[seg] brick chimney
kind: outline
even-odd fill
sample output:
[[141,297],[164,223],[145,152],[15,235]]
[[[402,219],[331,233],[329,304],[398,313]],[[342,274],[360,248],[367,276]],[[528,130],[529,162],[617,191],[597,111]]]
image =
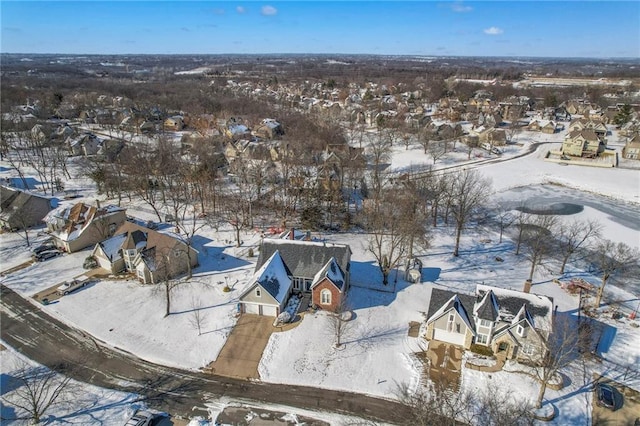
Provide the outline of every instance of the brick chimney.
[[532,281],[527,279],[525,282],[523,292],[528,293],[530,293],[530,290],[532,285]]
[[100,209],[101,208],[100,201],[97,199],[95,200],[97,209]]
[[291,228],[290,231],[290,235],[289,239],[291,240],[295,240],[295,228]]

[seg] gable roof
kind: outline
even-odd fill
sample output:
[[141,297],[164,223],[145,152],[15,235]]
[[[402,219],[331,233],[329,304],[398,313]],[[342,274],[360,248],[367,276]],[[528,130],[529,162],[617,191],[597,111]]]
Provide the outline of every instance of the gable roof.
[[[551,327],[553,312],[553,299],[547,296],[500,288],[483,285],[476,285],[476,293],[479,297],[489,291],[493,292],[498,302],[500,320],[507,322],[511,322],[517,318],[527,318],[531,325],[542,330],[550,331]],[[525,309],[523,313],[523,306]]]
[[[284,303],[291,286],[291,280],[287,269],[281,256],[279,251],[276,250],[262,266],[254,274],[252,282],[258,284],[263,288],[280,304]],[[239,296],[241,298],[254,289],[256,285],[251,285]]]
[[431,322],[441,316],[450,309],[454,309],[460,316],[475,336],[475,324],[472,318],[466,312],[472,312],[475,301],[475,298],[469,295],[459,294],[446,290],[434,288],[432,290],[428,314],[428,318],[427,323]]
[[345,276],[339,265],[337,263],[333,256],[327,263],[315,276],[311,288],[313,288],[326,277],[329,280],[341,291],[343,291],[345,283]]
[[345,274],[350,270],[349,264],[351,255],[351,251],[348,245],[333,244],[316,242],[273,239],[264,239],[261,245],[260,252],[256,265],[256,270],[262,267],[275,252],[279,251],[283,261],[291,276],[313,279],[318,272],[329,262],[331,258],[335,258],[337,263]]

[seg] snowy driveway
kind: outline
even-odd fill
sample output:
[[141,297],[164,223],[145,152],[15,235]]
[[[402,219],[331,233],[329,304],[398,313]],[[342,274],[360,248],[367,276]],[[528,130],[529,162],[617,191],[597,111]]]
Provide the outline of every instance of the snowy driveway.
[[216,360],[209,365],[212,372],[217,375],[247,379],[259,379],[258,368],[264,350],[274,329],[273,324],[273,317],[255,315],[251,314],[243,314],[228,337],[226,342]]

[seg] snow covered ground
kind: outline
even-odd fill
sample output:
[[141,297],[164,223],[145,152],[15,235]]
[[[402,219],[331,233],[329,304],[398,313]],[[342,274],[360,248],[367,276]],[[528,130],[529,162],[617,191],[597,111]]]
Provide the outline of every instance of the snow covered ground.
[[[54,404],[45,414],[42,420],[51,425],[79,425],[98,424],[104,426],[121,426],[132,415],[135,408],[144,408],[141,403],[137,402],[137,395],[101,388],[83,383],[71,381],[62,393],[58,399],[59,403]],[[21,371],[33,368],[46,368],[24,357],[8,346],[5,350],[0,350],[0,376],[2,383],[2,398],[9,403],[14,400],[21,401],[15,391],[17,384],[14,378]],[[27,420],[11,420],[26,414],[20,411],[16,411],[14,407],[3,402],[1,409],[2,424],[21,425],[29,425]]]
[[[335,348],[326,314],[321,312],[305,316],[299,325],[289,331],[272,334],[258,369],[263,381],[307,385],[358,392],[393,398],[398,383],[407,383],[415,387],[422,381],[423,367],[412,354],[421,349],[421,340],[408,336],[409,321],[423,322],[433,286],[472,293],[477,283],[521,290],[530,264],[520,256],[514,256],[513,242],[507,239],[499,245],[496,230],[474,227],[463,235],[460,257],[453,258],[453,228],[440,227],[434,230],[431,249],[419,254],[425,266],[422,283],[408,285],[399,272],[394,292],[381,288],[381,278],[372,256],[365,249],[366,235],[355,233],[319,236],[330,242],[350,244],[352,251],[352,287],[349,300],[355,315],[339,349]],[[251,231],[243,234],[244,246],[239,250],[232,246],[232,230],[203,228],[197,243],[201,266],[194,270],[194,279],[174,290],[170,317],[164,317],[164,297],[162,291],[128,280],[103,280],[41,308],[64,321],[86,330],[105,343],[131,352],[151,361],[196,370],[215,360],[236,320],[237,297],[248,284],[256,258],[246,258],[246,247],[259,243],[260,235]],[[606,238],[640,248],[640,219],[633,215],[640,202],[640,170],[565,167],[543,161],[544,153],[556,145],[549,143],[540,146],[535,153],[518,158],[477,166],[481,173],[492,178],[497,200],[505,202],[536,197],[549,200],[553,194],[562,199],[572,187],[573,201],[582,200],[585,206],[582,212],[566,218],[596,218],[603,223]],[[30,266],[3,278],[2,283],[28,296],[82,273],[82,262],[89,252],[85,251]],[[627,365],[640,365],[640,332],[626,321],[605,320],[614,330],[602,354],[608,362],[594,367],[598,372],[616,375]],[[562,414],[556,424],[571,424],[587,416],[591,396],[581,390],[579,371],[570,371],[572,385],[560,391],[548,390],[546,398],[554,402]],[[579,301],[552,282],[557,265],[537,270],[532,291],[553,297],[560,313],[575,312]],[[463,387],[511,383],[514,391],[531,400],[538,388],[513,373],[488,374],[464,370]],[[1,234],[0,239],[0,270],[29,260],[28,248],[16,234]],[[396,147],[391,166],[400,171],[410,167],[424,168],[433,162],[417,145],[406,151],[402,145]],[[69,182],[68,186],[81,191],[84,198],[60,202],[92,201],[96,196],[91,183],[82,178]],[[518,139],[524,146],[508,146],[503,158],[514,157],[542,135],[524,133]],[[153,213],[140,202],[125,203],[129,214],[144,219],[154,219]],[[638,294],[610,286],[608,290],[618,299],[638,302]],[[206,318],[201,336],[192,324],[193,312],[198,306]],[[466,152],[460,151],[436,163],[445,167],[466,158]],[[234,289],[228,293],[221,291],[227,283]],[[588,279],[585,271],[569,270]],[[0,177],[10,173],[3,168]],[[640,383],[631,383],[638,390]],[[589,280],[598,283],[597,276]]]

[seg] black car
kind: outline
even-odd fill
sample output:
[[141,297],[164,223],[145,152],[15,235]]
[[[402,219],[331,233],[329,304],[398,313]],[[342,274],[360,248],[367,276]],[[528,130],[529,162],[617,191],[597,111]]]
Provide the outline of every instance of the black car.
[[37,255],[45,251],[56,250],[57,250],[57,247],[52,243],[44,243],[32,249],[33,253]]
[[33,256],[36,261],[41,262],[61,255],[63,253],[59,250],[55,249],[51,250],[49,250],[43,251]]
[[611,410],[615,410],[621,406],[620,401],[621,395],[617,392],[615,388],[609,385],[601,383],[597,383],[595,388],[596,394],[596,401],[597,405],[607,408]]

